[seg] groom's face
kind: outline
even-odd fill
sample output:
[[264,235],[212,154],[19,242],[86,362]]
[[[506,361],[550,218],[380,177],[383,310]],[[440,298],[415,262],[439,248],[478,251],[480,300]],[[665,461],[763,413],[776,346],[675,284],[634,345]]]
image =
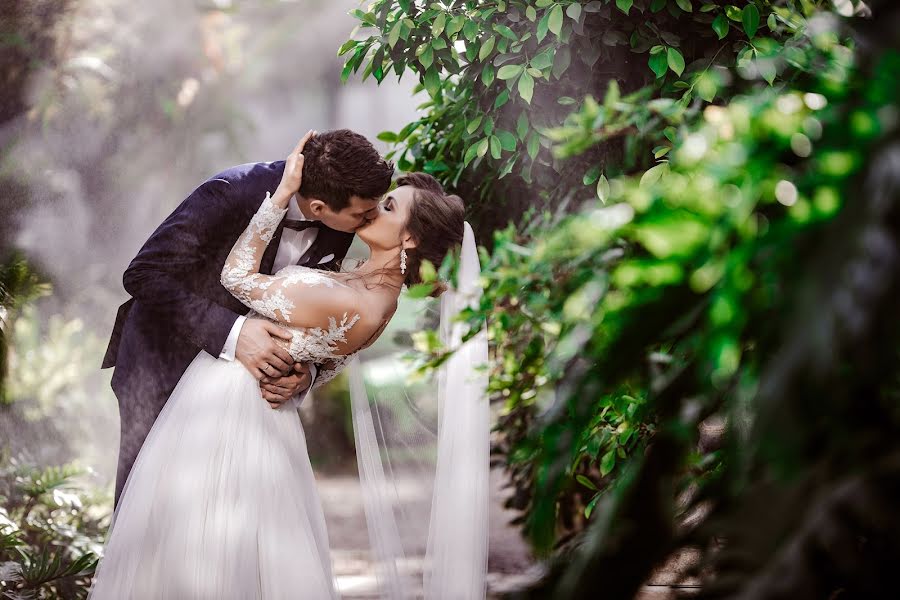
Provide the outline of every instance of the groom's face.
[[322,223],[328,227],[335,230],[352,233],[376,217],[378,213],[379,198],[364,198],[357,196],[352,196],[348,206],[337,212],[331,210],[325,203],[321,203],[321,208],[316,214]]

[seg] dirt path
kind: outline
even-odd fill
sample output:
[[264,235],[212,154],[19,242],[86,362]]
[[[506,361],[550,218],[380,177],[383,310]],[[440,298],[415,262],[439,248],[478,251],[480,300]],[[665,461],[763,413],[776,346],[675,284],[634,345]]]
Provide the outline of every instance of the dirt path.
[[[358,479],[355,475],[319,476],[317,482],[325,510],[336,580],[344,599],[370,599],[378,597],[373,567],[368,552],[368,535]],[[491,500],[488,571],[488,593],[498,593],[516,586],[534,574],[533,563],[527,545],[520,537],[516,528],[507,524],[516,514],[502,508],[502,474],[495,470],[491,475],[492,496]]]

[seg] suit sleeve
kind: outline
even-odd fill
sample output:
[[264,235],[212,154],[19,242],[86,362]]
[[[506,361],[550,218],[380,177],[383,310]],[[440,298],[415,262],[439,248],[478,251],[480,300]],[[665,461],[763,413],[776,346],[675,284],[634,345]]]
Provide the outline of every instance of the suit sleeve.
[[192,291],[187,284],[193,274],[211,267],[208,262],[215,239],[221,236],[223,231],[229,231],[238,211],[232,209],[230,184],[226,180],[214,179],[203,183],[176,209],[150,237],[126,270],[123,279],[125,290],[140,303],[159,315],[164,325],[172,328],[172,332],[187,339],[213,356],[219,355],[238,314]]

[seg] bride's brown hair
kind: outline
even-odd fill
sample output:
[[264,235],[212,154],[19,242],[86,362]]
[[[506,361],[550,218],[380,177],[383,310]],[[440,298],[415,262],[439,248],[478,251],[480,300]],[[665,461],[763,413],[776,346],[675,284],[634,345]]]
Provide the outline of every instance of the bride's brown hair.
[[[416,247],[407,250],[407,265],[405,284],[411,286],[422,282],[420,270],[423,261],[428,260],[435,268],[439,268],[449,251],[462,245],[465,217],[464,203],[459,196],[446,193],[441,184],[432,176],[426,173],[415,172],[404,175],[397,180],[397,186],[409,186],[414,188],[413,201],[410,205],[409,217],[406,226],[406,230],[416,242]],[[436,296],[443,292],[444,286],[439,283],[431,295]]]

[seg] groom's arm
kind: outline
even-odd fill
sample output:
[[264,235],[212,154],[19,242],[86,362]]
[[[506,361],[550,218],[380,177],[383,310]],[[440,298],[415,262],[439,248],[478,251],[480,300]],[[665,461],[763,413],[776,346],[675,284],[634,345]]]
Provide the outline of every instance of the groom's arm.
[[233,230],[234,219],[239,219],[243,211],[234,210],[229,201],[230,184],[226,180],[215,179],[206,182],[196,189],[163,223],[150,237],[130,264],[123,277],[124,287],[130,295],[156,313],[173,327],[173,332],[184,337],[213,356],[218,356],[239,314],[191,291],[186,284],[187,279],[200,270],[207,268],[213,240],[225,231]]

